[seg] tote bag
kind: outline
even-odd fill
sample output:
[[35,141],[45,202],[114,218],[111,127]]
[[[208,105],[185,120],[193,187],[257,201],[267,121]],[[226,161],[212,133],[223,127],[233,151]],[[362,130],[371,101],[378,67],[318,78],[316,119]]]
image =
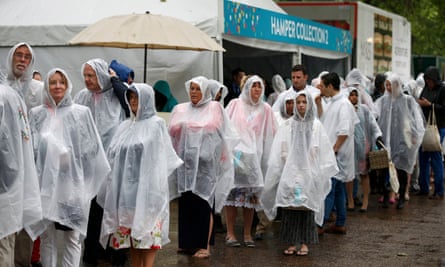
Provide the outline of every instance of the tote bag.
[[432,108],[432,109],[428,117],[428,123],[426,127],[422,144],[422,151],[427,152],[432,152],[441,151],[442,149],[440,142],[440,137],[436,121],[435,113],[434,109],[434,105],[433,103]]

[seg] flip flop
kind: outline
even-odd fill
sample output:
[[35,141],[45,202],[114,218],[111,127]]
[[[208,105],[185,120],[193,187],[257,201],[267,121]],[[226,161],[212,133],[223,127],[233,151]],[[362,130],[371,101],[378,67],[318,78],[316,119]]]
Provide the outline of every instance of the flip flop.
[[291,249],[287,248],[289,249],[286,249],[283,251],[283,255],[288,256],[292,256],[296,254],[297,252],[296,248]]
[[211,254],[208,251],[204,250],[198,250],[192,257],[196,258],[205,259],[209,258]]
[[296,251],[296,256],[307,256],[309,254],[309,250],[305,250],[299,249],[301,250]]

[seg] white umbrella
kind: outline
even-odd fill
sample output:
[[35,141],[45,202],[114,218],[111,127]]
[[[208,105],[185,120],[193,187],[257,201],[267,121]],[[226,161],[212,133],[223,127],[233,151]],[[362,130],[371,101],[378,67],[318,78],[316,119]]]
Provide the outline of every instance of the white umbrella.
[[147,49],[164,49],[183,50],[206,51],[225,51],[223,47],[221,46],[205,33],[190,23],[172,17],[160,15],[155,15],[147,12],[144,14],[132,14],[107,17],[87,27],[71,39],[69,43],[73,45],[98,46],[125,48],[144,48],[144,83],[146,80]]

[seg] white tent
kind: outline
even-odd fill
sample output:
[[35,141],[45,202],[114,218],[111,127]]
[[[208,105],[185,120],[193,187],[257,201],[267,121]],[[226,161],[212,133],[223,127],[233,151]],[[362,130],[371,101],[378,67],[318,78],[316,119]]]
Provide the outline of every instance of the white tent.
[[[6,56],[11,46],[22,41],[28,42],[34,49],[36,53],[36,67],[44,76],[48,70],[54,67],[60,67],[66,70],[73,81],[76,91],[84,87],[80,71],[81,65],[89,59],[99,57],[110,63],[113,58],[134,69],[136,74],[136,81],[141,81],[143,76],[143,49],[127,49],[92,47],[68,46],[67,42],[76,34],[86,26],[108,16],[149,11],[154,14],[160,14],[175,17],[189,22],[197,26],[226,47],[225,40],[228,46],[232,45],[232,51],[225,52],[233,58],[246,56],[235,44],[256,48],[260,51],[270,51],[270,56],[279,53],[295,54],[302,49],[308,53],[329,58],[337,58],[345,56],[317,49],[303,48],[293,45],[279,43],[250,38],[246,38],[223,34],[223,0],[134,0],[127,2],[112,0],[105,1],[93,0],[64,1],[44,0],[23,1],[3,0],[0,3],[0,69],[4,69]],[[148,50],[148,74],[147,82],[151,84],[160,79],[166,80],[170,83],[173,93],[180,102],[187,99],[184,88],[184,82],[194,76],[201,75],[222,80],[223,72],[223,53],[162,50]],[[237,0],[237,2],[284,14],[283,10],[271,0]],[[298,61],[298,57],[293,57],[292,62],[281,67],[289,71],[292,64]],[[235,59],[232,64],[237,64]]]

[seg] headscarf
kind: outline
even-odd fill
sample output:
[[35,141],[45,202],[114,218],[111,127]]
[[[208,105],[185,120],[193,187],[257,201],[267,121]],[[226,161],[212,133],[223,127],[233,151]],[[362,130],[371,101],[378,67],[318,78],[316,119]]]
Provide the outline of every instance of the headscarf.
[[[168,177],[182,162],[175,153],[170,140],[164,120],[155,114],[154,92],[150,85],[140,83],[133,83],[128,90],[135,92],[138,96],[138,108],[137,113],[120,124],[114,135],[107,153],[112,168],[106,186],[104,205],[104,212],[100,236],[100,241],[105,248],[109,235],[116,232],[121,227],[131,228],[131,236],[137,240],[143,240],[153,245],[164,245],[170,241],[168,237],[169,229],[169,196]],[[151,232],[156,228],[161,228],[160,237]]]

